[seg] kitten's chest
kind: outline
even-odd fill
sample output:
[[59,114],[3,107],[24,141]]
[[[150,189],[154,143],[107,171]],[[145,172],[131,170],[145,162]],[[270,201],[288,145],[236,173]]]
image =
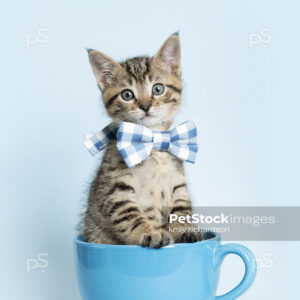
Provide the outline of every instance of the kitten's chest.
[[179,176],[182,176],[176,167],[176,163],[169,153],[165,152],[154,152],[137,171],[135,175],[136,183],[136,189],[137,197],[139,201],[142,206],[146,206],[150,204],[155,204],[159,206],[166,206],[170,205],[174,184],[178,179]]

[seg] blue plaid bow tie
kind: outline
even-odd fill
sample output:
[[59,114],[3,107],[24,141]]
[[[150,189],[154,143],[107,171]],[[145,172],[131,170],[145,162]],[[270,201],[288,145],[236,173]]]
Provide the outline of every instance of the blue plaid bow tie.
[[126,164],[130,168],[144,161],[150,154],[152,150],[168,151],[175,156],[183,160],[194,163],[198,149],[197,142],[197,131],[195,123],[192,121],[187,121],[167,132],[153,131],[146,127],[137,124],[126,122],[122,122],[118,128],[116,124],[112,123],[95,135],[87,135],[84,144],[92,155],[95,155],[99,152],[104,149],[108,142],[117,137],[117,147]]

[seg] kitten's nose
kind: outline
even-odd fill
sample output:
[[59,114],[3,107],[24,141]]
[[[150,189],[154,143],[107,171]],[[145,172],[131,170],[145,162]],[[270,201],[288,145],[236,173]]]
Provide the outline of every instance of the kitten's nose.
[[149,110],[151,106],[151,104],[147,103],[143,104],[140,104],[139,107],[141,109],[147,113]]

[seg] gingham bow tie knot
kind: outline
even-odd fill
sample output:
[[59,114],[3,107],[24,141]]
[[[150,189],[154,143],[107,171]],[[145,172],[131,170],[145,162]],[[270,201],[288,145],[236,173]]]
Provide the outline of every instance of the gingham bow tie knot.
[[196,158],[196,154],[198,149],[197,142],[197,131],[195,123],[192,121],[188,121],[166,132],[153,131],[146,127],[137,124],[126,122],[121,123],[118,129],[114,128],[111,124],[96,135],[88,136],[85,142],[85,144],[89,151],[94,155],[103,149],[111,138],[116,135],[117,139],[117,147],[126,164],[130,168],[140,163],[149,157],[152,150],[166,151],[183,160],[194,163]]

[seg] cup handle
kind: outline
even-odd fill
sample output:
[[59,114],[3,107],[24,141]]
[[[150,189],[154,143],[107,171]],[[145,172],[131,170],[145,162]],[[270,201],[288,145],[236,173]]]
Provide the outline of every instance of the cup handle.
[[225,294],[220,296],[217,296],[213,299],[218,300],[231,300],[235,299],[244,293],[251,286],[255,279],[257,270],[255,257],[249,249],[239,244],[227,244],[218,246],[215,251],[215,257],[214,264],[215,268],[220,267],[225,257],[229,254],[235,254],[242,258],[245,265],[245,273],[243,278],[241,282],[232,290]]

